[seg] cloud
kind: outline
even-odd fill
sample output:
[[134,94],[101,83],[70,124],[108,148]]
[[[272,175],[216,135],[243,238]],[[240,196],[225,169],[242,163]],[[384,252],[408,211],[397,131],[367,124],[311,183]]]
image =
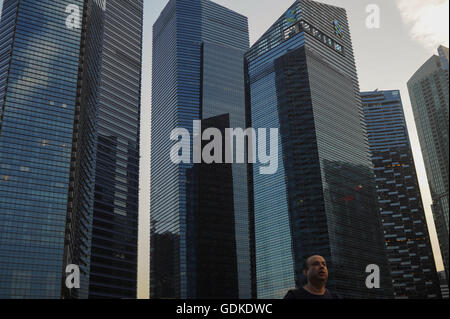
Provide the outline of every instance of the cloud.
[[397,4],[402,16],[403,22],[410,27],[410,34],[413,40],[418,42],[427,48],[431,48],[436,49],[440,44],[449,45],[449,0],[396,0]]

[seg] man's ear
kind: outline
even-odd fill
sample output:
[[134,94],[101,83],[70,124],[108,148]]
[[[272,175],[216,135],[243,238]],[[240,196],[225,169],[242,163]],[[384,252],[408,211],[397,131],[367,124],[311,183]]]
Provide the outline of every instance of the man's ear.
[[304,276],[307,277],[307,271],[305,268],[303,271]]

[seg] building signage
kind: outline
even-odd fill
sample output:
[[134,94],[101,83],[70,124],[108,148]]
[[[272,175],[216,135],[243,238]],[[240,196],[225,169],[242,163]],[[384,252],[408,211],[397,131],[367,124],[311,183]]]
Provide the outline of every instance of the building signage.
[[[284,40],[288,40],[297,34],[301,32],[307,33],[313,37],[342,55],[344,55],[344,47],[339,43],[309,23],[301,19],[299,22],[287,28],[283,33]],[[341,30],[343,29],[338,29]]]
[[286,22],[287,26],[290,26],[297,22],[296,14],[296,10],[294,9],[290,10],[289,9],[287,13],[286,14]]
[[343,29],[339,21],[338,20],[334,20],[333,24],[334,26],[335,34],[338,36],[342,38],[343,36]]

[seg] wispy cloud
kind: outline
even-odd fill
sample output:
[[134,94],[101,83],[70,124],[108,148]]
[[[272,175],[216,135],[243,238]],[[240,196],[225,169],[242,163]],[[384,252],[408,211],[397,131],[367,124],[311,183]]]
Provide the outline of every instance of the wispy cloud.
[[396,0],[397,4],[402,16],[403,20],[410,28],[410,34],[413,39],[428,48],[435,48],[441,44],[449,45],[449,0]]

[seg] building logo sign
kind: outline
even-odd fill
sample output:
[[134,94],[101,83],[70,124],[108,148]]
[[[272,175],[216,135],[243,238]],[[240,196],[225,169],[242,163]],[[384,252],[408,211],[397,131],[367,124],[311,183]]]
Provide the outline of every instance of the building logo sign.
[[290,10],[289,9],[287,13],[286,14],[286,20],[287,26],[290,26],[297,22],[296,15],[296,10],[294,9]]
[[[284,30],[283,34],[283,38],[285,41],[288,40],[301,32],[304,32],[310,35],[315,39],[316,39],[329,47],[333,49],[340,54],[344,56],[344,47],[339,43],[309,23],[301,19],[300,21],[290,26]],[[342,29],[339,29],[341,33],[342,33]]]
[[333,25],[334,25],[335,33],[338,36],[342,38],[343,36],[343,29],[339,21],[338,20],[334,20]]

